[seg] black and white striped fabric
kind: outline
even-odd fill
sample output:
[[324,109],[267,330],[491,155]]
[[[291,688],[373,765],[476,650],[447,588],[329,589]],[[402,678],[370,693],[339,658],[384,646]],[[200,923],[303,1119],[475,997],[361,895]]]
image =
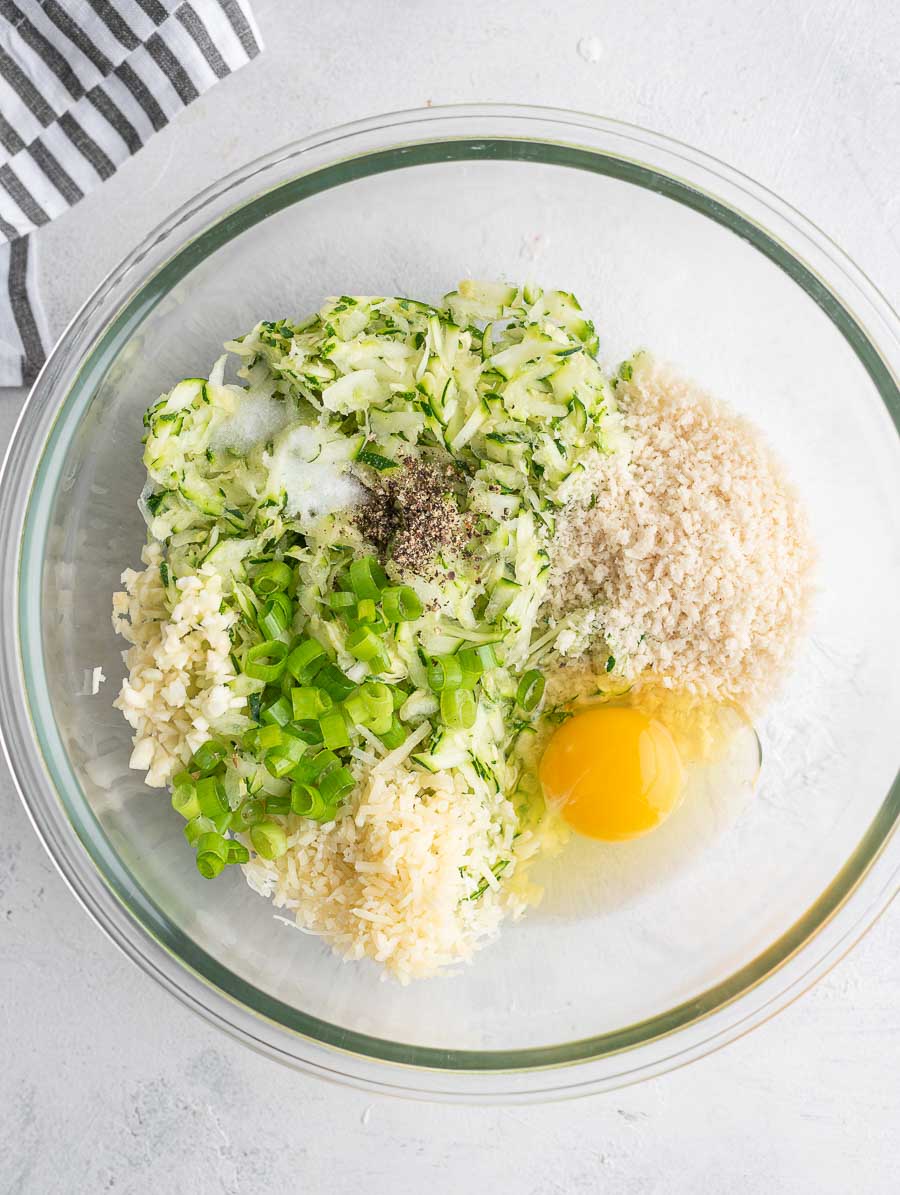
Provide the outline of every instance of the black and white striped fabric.
[[34,284],[34,258],[41,228],[115,172],[116,167],[204,91],[260,53],[262,42],[247,0],[0,0],[0,386],[30,385],[43,361],[47,333]]

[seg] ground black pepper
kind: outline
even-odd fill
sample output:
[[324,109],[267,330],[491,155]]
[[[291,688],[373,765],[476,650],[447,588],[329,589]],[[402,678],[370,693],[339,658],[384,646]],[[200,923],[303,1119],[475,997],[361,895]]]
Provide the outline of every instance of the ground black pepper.
[[452,464],[426,457],[407,456],[400,459],[400,467],[395,476],[381,479],[369,491],[369,500],[357,510],[356,521],[362,535],[375,546],[384,561],[391,560],[402,571],[409,571],[424,576],[433,576],[438,570],[437,556],[458,554],[471,536],[473,517],[460,513],[452,493],[459,480],[459,474]]

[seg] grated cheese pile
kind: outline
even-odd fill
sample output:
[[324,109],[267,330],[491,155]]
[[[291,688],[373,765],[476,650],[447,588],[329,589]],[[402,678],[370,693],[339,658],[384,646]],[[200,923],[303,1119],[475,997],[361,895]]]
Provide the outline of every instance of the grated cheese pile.
[[643,354],[634,360],[630,381],[618,383],[617,396],[631,450],[596,459],[577,481],[578,490],[558,523],[551,599],[556,616],[593,607],[596,623],[615,661],[616,672],[631,680],[648,670],[669,685],[700,696],[740,702],[752,710],[782,673],[807,616],[813,553],[803,515],[777,461],[753,427],[745,420]]
[[[496,934],[503,918],[522,914],[530,895],[508,882],[517,863],[537,847],[528,830],[513,841],[519,827],[512,805],[499,795],[491,808],[467,787],[461,776],[443,772],[432,775],[384,765],[365,770],[355,799],[334,821],[321,827],[304,819],[293,819],[286,853],[274,861],[255,856],[243,869],[251,887],[291,914],[299,928],[320,935],[347,960],[372,958],[402,982],[432,976],[446,966],[464,961]],[[504,871],[502,888],[491,870],[500,850],[514,853],[512,865]],[[484,893],[472,901],[472,881],[465,876],[481,876]]]

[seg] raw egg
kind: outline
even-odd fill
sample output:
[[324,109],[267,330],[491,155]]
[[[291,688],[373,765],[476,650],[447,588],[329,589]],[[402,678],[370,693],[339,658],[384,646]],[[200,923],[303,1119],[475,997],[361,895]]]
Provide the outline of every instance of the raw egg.
[[546,798],[574,830],[593,839],[618,842],[645,834],[665,820],[681,802],[684,786],[684,768],[674,736],[661,721],[636,708],[595,704],[574,714],[556,730],[546,747],[539,766],[539,776]]

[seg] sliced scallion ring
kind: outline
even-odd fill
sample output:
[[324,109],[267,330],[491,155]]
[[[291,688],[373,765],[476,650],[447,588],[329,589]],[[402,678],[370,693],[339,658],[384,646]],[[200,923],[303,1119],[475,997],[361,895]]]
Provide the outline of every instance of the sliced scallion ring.
[[291,649],[288,655],[286,664],[287,670],[299,684],[307,684],[313,679],[320,668],[326,664],[327,656],[324,649],[320,643],[313,639],[305,639]]
[[318,788],[312,784],[297,782],[292,785],[291,794],[291,809],[294,814],[314,820],[318,820],[327,813],[327,804]]
[[244,661],[244,672],[250,677],[270,683],[277,681],[285,670],[288,654],[288,645],[281,641],[270,639],[251,647],[246,654]]
[[270,561],[260,567],[252,582],[254,591],[260,596],[265,597],[278,591],[286,590],[293,579],[293,573],[289,565],[283,561]]
[[373,556],[367,556],[352,561],[349,568],[349,579],[351,588],[359,600],[368,598],[376,601],[380,598],[381,590],[387,585],[387,577],[377,559]]
[[199,873],[206,878],[214,878],[221,873],[228,861],[228,843],[222,834],[213,831],[201,835],[196,842],[197,856],[196,863]]
[[387,623],[396,623],[415,620],[423,614],[423,605],[417,593],[410,586],[398,586],[384,589],[381,595],[382,609]]
[[440,701],[441,717],[449,729],[469,729],[475,724],[477,713],[477,704],[473,693],[469,689],[455,688],[442,691]]
[[250,831],[250,837],[253,848],[262,858],[273,860],[284,854],[287,848],[287,835],[282,825],[272,821],[264,821],[252,827]]
[[428,665],[427,678],[430,686],[436,693],[459,688],[463,685],[463,670],[459,657],[455,655],[435,657]]
[[532,712],[539,704],[543,695],[546,681],[542,673],[536,669],[530,669],[524,673],[518,684],[516,695],[516,703],[526,712]]
[[189,770],[207,775],[215,770],[228,753],[227,745],[217,740],[208,740],[195,751],[189,766]]

